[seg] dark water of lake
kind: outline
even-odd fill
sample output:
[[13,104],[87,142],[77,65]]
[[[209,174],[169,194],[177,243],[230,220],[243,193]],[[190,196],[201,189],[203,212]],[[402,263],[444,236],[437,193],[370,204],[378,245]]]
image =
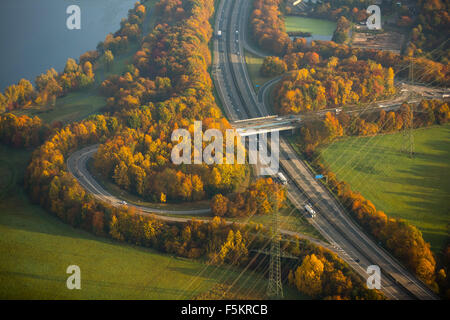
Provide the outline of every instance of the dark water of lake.
[[[59,71],[63,70],[67,57],[77,58],[84,52],[95,49],[98,42],[103,41],[106,35],[119,29],[121,19],[126,17],[129,9],[133,7],[136,0],[0,0],[0,92],[9,85],[17,83],[22,77],[33,81],[36,76],[52,67]],[[69,16],[66,12],[67,7],[74,4],[79,6],[81,10],[81,30],[67,30],[66,21]]]

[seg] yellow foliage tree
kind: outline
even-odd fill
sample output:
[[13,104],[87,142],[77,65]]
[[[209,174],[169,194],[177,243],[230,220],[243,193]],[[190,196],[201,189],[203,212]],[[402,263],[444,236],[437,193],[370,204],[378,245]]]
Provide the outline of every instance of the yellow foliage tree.
[[324,264],[316,255],[312,254],[305,257],[300,267],[298,267],[294,274],[294,282],[298,290],[312,297],[318,297],[322,292],[322,277],[324,270]]

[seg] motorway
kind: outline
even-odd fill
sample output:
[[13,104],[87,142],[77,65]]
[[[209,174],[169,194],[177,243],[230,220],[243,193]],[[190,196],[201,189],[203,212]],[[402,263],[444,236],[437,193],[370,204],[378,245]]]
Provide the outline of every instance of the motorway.
[[[310,220],[313,226],[317,228],[344,260],[358,273],[365,279],[368,277],[366,270],[369,265],[378,265],[382,271],[382,285],[381,290],[389,299],[437,299],[433,292],[407,270],[394,258],[382,248],[375,243],[349,216],[340,204],[314,176],[305,163],[301,161],[284,138],[280,138],[280,161],[284,172],[290,182],[288,186],[288,197],[297,208],[302,211],[306,202],[312,203],[318,213],[317,217]],[[213,77],[225,112],[231,122],[248,118],[263,117],[269,115],[267,102],[265,98],[258,99],[254,91],[246,68],[244,52],[245,43],[245,33],[248,16],[249,8],[251,1],[239,0],[221,0],[216,17],[215,32],[222,30],[222,37],[214,39]]]

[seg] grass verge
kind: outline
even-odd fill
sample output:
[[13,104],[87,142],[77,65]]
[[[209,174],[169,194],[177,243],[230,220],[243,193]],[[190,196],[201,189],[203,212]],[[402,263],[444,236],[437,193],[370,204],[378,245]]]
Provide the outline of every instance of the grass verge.
[[248,73],[255,89],[256,94],[258,92],[260,87],[266,82],[272,79],[271,77],[265,77],[260,74],[260,69],[263,63],[264,59],[264,58],[259,57],[250,52],[244,49],[245,53],[245,59],[247,67]]

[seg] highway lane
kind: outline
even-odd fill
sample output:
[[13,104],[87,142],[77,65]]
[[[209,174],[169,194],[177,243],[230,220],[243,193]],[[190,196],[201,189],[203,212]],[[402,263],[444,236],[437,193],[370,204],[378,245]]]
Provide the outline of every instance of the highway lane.
[[[328,194],[324,187],[314,179],[313,175],[290,148],[285,140],[281,138],[281,147],[282,155],[289,154],[288,158],[282,158],[281,163],[284,171],[293,183],[289,184],[288,195],[292,202],[301,210],[305,201],[312,201],[313,205],[318,209],[319,213],[318,217],[314,219],[313,224],[340,252],[340,256],[350,264],[363,278],[367,278],[366,267],[373,264],[379,265],[382,270],[382,290],[390,299],[407,299],[411,298],[428,299],[435,299],[436,297],[427,287],[412,275],[384,250],[376,245],[347,215],[339,203]],[[246,12],[249,1],[234,0],[236,1],[227,1],[218,14],[223,24],[228,25],[226,32],[233,32],[238,36],[235,42],[230,35],[224,39],[218,39],[214,41],[227,42],[223,47],[230,52],[222,52],[219,63],[223,64],[230,63],[230,69],[223,69],[224,79],[235,82],[227,84],[227,88],[242,91],[235,96],[230,93],[235,103],[234,107],[240,110],[245,109],[251,117],[268,115],[266,105],[259,103],[254,103],[257,99],[250,82],[242,55],[243,29],[247,17],[242,18],[239,12]],[[242,84],[242,79],[246,81],[248,85]],[[240,46],[240,49],[236,48],[236,44]],[[240,16],[240,22],[236,18]],[[302,172],[301,176],[296,173]],[[240,63],[241,67],[235,64]]]
[[[228,119],[236,119],[242,117],[242,113],[236,106],[236,102],[233,97],[238,96],[238,92],[234,85],[230,86],[229,83],[235,83],[227,78],[232,76],[228,59],[225,50],[225,45],[224,41],[216,41],[213,42],[213,61],[212,74],[218,94],[223,106],[225,114],[227,115]],[[220,14],[224,10],[225,2],[221,1],[218,8],[218,12],[215,22],[215,31],[216,29],[215,37],[217,37],[217,31],[221,29],[224,35],[221,37],[225,38],[227,33],[225,22]]]
[[241,20],[240,23],[240,30],[242,31],[242,35],[243,47],[249,52],[257,56],[262,58],[271,55],[259,48],[254,46],[248,39],[247,37],[249,34],[248,26],[250,21],[251,20],[247,19],[250,15],[251,14],[252,6],[248,5],[244,5],[242,2],[242,5],[240,9],[245,11],[239,11],[240,15],[239,15]]

